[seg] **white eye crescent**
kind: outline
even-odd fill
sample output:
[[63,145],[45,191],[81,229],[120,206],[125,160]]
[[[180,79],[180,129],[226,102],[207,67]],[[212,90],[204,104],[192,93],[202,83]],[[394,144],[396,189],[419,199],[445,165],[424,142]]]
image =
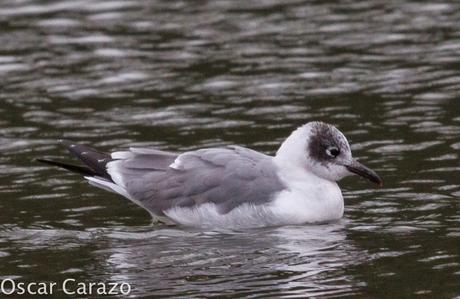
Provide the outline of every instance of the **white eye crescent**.
[[326,153],[331,157],[335,158],[336,157],[340,154],[340,150],[336,147],[335,146],[331,146],[326,149]]

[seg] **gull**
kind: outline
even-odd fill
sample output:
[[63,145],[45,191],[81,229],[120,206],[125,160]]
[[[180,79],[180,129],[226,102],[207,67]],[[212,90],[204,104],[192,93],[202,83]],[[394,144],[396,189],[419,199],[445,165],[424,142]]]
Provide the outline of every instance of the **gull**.
[[47,159],[37,159],[38,161],[56,166],[81,174],[91,185],[120,194],[148,211],[151,215],[154,222],[158,221],[166,224],[208,228],[246,228],[330,222],[342,218],[344,211],[344,200],[337,182],[343,178],[352,174],[356,174],[382,187],[383,182],[376,173],[353,158],[348,141],[344,135],[334,126],[323,122],[310,122],[298,128],[282,143],[274,157],[240,146],[233,146],[199,149],[179,154],[147,148],[131,148],[125,151],[118,151],[108,154],[99,152],[87,146],[67,141],[61,141],[63,145],[86,165],[75,165]]

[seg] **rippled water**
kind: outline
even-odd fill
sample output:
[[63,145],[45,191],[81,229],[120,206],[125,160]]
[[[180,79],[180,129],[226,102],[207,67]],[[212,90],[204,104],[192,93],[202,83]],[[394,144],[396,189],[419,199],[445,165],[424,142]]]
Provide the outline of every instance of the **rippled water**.
[[[460,4],[453,0],[435,4],[424,1],[345,1],[336,4],[323,1],[131,1],[56,1],[4,0],[0,2],[0,230],[0,276],[26,281],[61,281],[70,277],[78,280],[130,282],[133,295],[207,297],[225,294],[229,297],[271,297],[341,296],[390,297],[400,296],[454,297],[460,295],[460,167],[459,163],[460,137]],[[355,177],[341,181],[346,203],[345,219],[333,224],[215,232],[150,225],[149,214],[120,197],[91,187],[76,176],[34,163],[34,158],[43,156],[61,158],[68,156],[54,141],[62,137],[87,143],[108,151],[135,145],[177,151],[217,145],[239,144],[272,154],[293,128],[310,120],[322,120],[336,124],[351,141],[355,156],[376,170],[385,180],[385,188],[378,189]]]

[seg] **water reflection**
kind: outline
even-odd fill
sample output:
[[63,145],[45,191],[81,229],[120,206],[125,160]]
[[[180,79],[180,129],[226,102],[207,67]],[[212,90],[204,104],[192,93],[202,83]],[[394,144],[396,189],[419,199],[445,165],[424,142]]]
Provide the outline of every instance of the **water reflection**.
[[[76,261],[71,262],[69,268],[61,270],[53,279],[62,281],[71,275],[89,271],[93,273],[93,278],[104,281],[129,282],[133,288],[135,294],[175,295],[179,296],[184,293],[217,295],[224,290],[234,295],[263,294],[267,296],[284,295],[320,296],[327,295],[337,295],[351,292],[360,284],[343,273],[348,266],[369,258],[358,251],[351,240],[347,240],[344,221],[334,224],[317,226],[270,228],[247,231],[199,231],[183,229],[160,228],[153,230],[149,227],[135,227],[128,231],[101,229],[92,229],[88,231],[60,230],[43,227],[35,229],[20,229],[12,227],[4,227],[0,236],[2,240],[8,239],[9,246],[14,252],[3,252],[1,257],[16,256],[42,249],[52,256],[74,252],[81,252],[92,244],[95,248],[89,257],[79,257],[86,261],[94,261],[90,263],[81,263],[80,268],[75,267]],[[23,268],[36,268],[37,264],[23,265]],[[29,274],[16,278],[27,278]]]
[[346,293],[354,289],[357,284],[351,277],[337,276],[345,267],[367,257],[358,254],[352,243],[346,237],[343,223],[338,224],[306,227],[289,227],[238,232],[209,232],[167,229],[136,233],[114,232],[109,235],[113,248],[99,252],[107,258],[103,273],[112,273],[110,279],[130,282],[140,294],[174,295],[170,291],[178,288],[181,293],[218,295],[225,290],[234,295],[248,295],[252,293],[266,296],[287,295],[319,296]]

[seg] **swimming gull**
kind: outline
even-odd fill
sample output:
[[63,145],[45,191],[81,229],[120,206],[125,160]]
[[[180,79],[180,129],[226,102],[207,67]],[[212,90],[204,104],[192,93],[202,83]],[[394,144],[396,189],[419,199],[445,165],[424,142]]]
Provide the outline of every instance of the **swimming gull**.
[[282,143],[275,156],[271,156],[240,146],[231,146],[220,148],[208,148],[185,152],[180,154],[145,148],[133,148],[108,154],[99,152],[89,147],[67,141],[62,141],[69,151],[81,160],[85,166],[71,164],[45,159],[37,159],[41,162],[61,167],[83,175],[90,184],[122,195],[149,211],[154,221],[198,227],[223,228],[240,228],[300,224],[332,221],[343,217],[344,201],[337,181],[353,173],[365,178],[381,186],[383,181],[375,172],[353,159],[349,144],[345,136],[334,126],[321,122],[310,122],[298,128]]

